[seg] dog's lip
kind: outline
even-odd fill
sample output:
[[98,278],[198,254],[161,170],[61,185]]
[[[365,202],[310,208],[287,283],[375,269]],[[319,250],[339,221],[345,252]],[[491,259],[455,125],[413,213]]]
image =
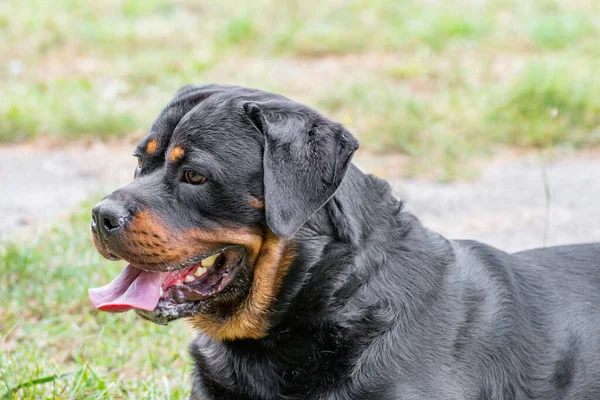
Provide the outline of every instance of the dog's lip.
[[[229,245],[212,252],[210,256],[196,256],[180,266],[169,271],[147,271],[135,265],[131,264],[115,279],[103,287],[89,290],[90,301],[101,311],[120,312],[135,309],[140,309],[149,311],[155,309],[162,298],[178,303],[202,300],[217,294],[227,287],[235,278],[239,272],[245,258],[244,246],[238,245],[233,246]],[[218,253],[220,257],[211,257]],[[202,260],[207,261],[204,267]],[[223,262],[216,263],[219,259]]]
[[123,259],[110,251],[107,245],[103,236],[96,233],[94,226],[95,224],[93,220],[90,224],[90,230],[91,234],[100,248],[98,250],[102,256],[111,261],[118,261]]
[[[207,269],[201,265],[198,267],[192,266],[191,270],[185,271],[183,283],[180,276],[178,283],[164,284],[164,291],[160,299],[169,300],[178,304],[203,300],[219,293],[227,287],[234,280],[241,269],[246,263],[245,253],[242,246],[231,246],[226,249],[218,253],[219,257],[215,260],[215,264]],[[194,272],[200,270],[200,268],[204,268],[204,274],[199,274]],[[188,282],[184,279],[191,277],[192,280]]]
[[155,273],[167,273],[181,271],[198,264],[209,257],[232,250],[234,248],[241,248],[241,245],[233,245],[229,244],[207,252],[199,253],[183,262],[178,264],[160,263],[155,265],[149,264],[144,264],[136,263],[130,260],[129,261],[126,255],[119,258],[128,262],[136,268],[146,272]]
[[[118,261],[122,259],[122,258],[118,256],[107,250],[107,258],[112,261]],[[105,248],[106,250],[106,245]]]
[[182,318],[192,317],[201,311],[206,303],[220,294],[226,292],[233,282],[234,283],[244,268],[248,268],[246,253],[241,245],[240,256],[231,271],[230,279],[227,281],[220,280],[213,288],[218,289],[208,295],[195,291],[193,286],[177,285],[171,287],[160,297],[156,306],[153,310],[135,309],[135,312],[143,318],[161,325],[165,325],[174,320]]

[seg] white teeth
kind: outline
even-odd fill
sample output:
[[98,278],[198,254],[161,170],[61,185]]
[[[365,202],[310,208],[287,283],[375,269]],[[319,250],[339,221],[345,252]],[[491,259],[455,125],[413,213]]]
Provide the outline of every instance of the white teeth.
[[195,280],[194,276],[190,275],[186,275],[184,281],[187,283],[191,282]]
[[197,277],[199,277],[203,275],[207,272],[207,268],[202,267],[198,267],[194,274]]
[[162,297],[164,295],[164,291],[162,287],[160,289],[160,296]]
[[220,253],[216,253],[218,254],[215,254],[202,260],[201,263],[203,267],[208,268],[212,267],[214,264],[216,259],[219,257]]

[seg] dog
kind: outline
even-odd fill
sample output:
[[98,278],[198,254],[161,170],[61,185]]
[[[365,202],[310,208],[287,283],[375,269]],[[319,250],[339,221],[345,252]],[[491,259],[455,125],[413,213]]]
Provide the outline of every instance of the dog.
[[507,399],[600,399],[600,243],[544,248],[510,254],[475,241],[449,240],[425,228],[392,194],[388,182],[360,171],[351,161],[359,143],[348,130],[310,108],[279,95],[236,86],[206,85],[183,87],[160,114],[134,152],[139,162],[132,182],[107,196],[92,209],[91,233],[95,247],[105,258],[129,262],[122,274],[106,286],[88,291],[90,300],[98,310],[117,312],[133,310],[143,318],[161,325],[185,317],[199,333],[190,348],[194,366],[191,400],[355,399]]

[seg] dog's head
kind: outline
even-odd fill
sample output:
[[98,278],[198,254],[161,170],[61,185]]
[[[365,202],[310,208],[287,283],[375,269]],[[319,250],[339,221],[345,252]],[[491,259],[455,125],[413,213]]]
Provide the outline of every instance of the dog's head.
[[269,328],[269,313],[282,282],[295,257],[294,235],[332,196],[342,181],[358,143],[348,131],[307,107],[280,96],[256,90],[230,86],[184,86],[160,114],[135,150],[138,163],[133,182],[112,193],[94,207],[91,227],[94,244],[103,256],[112,260],[124,259],[130,264],[121,275],[105,287],[90,290],[90,299],[99,310],[122,311],[134,309],[145,318],[161,324],[187,316],[195,327],[219,339],[256,338],[264,336]]

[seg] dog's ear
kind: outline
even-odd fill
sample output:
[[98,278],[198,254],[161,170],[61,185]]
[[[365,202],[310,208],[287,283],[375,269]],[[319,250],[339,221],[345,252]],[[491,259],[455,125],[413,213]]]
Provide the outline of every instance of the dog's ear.
[[358,147],[358,141],[342,125],[332,122],[311,109],[291,103],[273,105],[252,103],[245,103],[244,109],[249,119],[264,136],[263,170],[264,200],[267,226],[278,236],[284,238],[291,238],[305,222],[331,198],[341,183],[350,164],[352,156]]

